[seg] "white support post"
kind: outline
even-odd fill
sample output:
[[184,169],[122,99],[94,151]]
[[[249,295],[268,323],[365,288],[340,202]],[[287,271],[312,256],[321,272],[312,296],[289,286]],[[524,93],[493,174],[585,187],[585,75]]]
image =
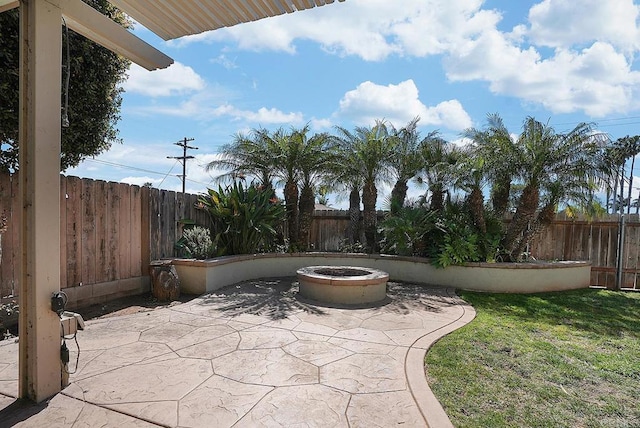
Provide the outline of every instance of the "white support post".
[[51,294],[60,289],[60,187],[59,182],[61,123],[61,12],[58,0],[20,0],[20,163],[19,180],[21,201],[20,234],[21,250],[19,344],[19,396],[40,402],[61,391],[60,330],[60,319],[51,309]]

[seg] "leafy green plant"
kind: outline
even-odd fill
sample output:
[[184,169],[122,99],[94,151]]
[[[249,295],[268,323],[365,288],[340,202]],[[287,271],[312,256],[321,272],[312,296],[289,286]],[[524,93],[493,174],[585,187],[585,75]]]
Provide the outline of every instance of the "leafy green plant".
[[485,236],[480,233],[475,226],[468,206],[462,202],[448,202],[439,214],[433,232],[428,235],[428,252],[434,265],[442,268],[452,265],[459,265],[469,262],[487,260],[484,251],[484,240]]
[[176,244],[176,246],[187,258],[205,259],[211,257],[215,252],[215,247],[211,237],[211,231],[207,228],[200,226],[192,226],[184,229],[183,234]]
[[480,256],[477,243],[479,236],[468,228],[464,228],[464,232],[455,231],[451,229],[447,230],[443,237],[443,241],[440,246],[438,255],[434,260],[434,264],[439,267],[445,268],[451,265],[460,265],[470,261],[480,261]]
[[436,213],[422,208],[404,207],[395,214],[389,215],[381,224],[379,233],[382,237],[380,244],[381,251],[384,253],[408,256],[425,256],[427,249],[425,242],[426,237],[435,227]]
[[343,239],[339,244],[338,248],[340,252],[345,253],[366,253],[366,246],[358,240],[352,244],[350,244],[348,239]]
[[16,323],[19,312],[19,304],[14,300],[3,302],[5,303],[0,302],[0,340],[2,340],[11,337],[11,334],[7,328]]
[[278,226],[282,224],[285,218],[285,209],[281,202],[273,196],[273,192],[267,188],[258,187],[252,183],[245,187],[241,182],[237,181],[223,189],[220,185],[218,190],[209,189],[207,194],[199,197],[199,208],[207,210],[211,220],[211,234],[212,240],[216,247],[216,255],[250,254],[275,248],[278,235]]

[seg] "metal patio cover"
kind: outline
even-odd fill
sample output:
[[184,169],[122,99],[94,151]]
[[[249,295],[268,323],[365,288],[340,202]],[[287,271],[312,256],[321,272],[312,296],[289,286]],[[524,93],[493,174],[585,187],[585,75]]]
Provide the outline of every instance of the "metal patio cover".
[[190,0],[108,0],[115,6],[121,9],[138,22],[164,39],[168,40],[252,21],[334,3],[335,0]]

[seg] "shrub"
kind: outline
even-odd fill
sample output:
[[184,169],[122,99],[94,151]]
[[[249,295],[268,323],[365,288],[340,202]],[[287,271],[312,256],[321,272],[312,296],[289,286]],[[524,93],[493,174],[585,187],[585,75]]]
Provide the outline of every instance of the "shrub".
[[262,251],[270,251],[276,248],[278,235],[277,228],[284,222],[285,210],[281,202],[274,196],[273,191],[251,184],[245,187],[241,182],[235,182],[225,188],[219,186],[218,190],[209,189],[207,194],[199,197],[199,208],[207,210],[211,220],[211,236],[216,248],[216,255],[250,254]]
[[183,230],[183,234],[180,240],[177,242],[176,247],[183,252],[186,257],[200,259],[205,259],[215,255],[215,248],[211,238],[211,233],[209,229],[199,226],[193,226],[191,227],[187,227]]
[[380,226],[379,233],[382,238],[380,244],[381,252],[391,254],[410,256],[427,256],[427,247],[425,242],[428,234],[435,229],[436,213],[422,208],[404,207],[395,214],[390,215],[386,217]]

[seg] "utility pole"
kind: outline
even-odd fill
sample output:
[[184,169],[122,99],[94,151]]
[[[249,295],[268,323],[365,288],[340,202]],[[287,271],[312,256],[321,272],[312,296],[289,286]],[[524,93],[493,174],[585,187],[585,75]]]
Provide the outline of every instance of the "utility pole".
[[186,160],[195,158],[192,156],[187,156],[187,149],[192,149],[196,150],[198,147],[189,146],[187,143],[195,140],[192,138],[184,138],[184,139],[175,143],[174,144],[183,148],[183,156],[167,156],[167,158],[181,160],[183,168],[183,173],[180,177],[182,181],[182,193],[184,198],[186,186]]
[[189,138],[185,137],[184,139],[175,143],[174,144],[183,148],[183,155],[174,157],[168,155],[167,158],[172,159],[176,159],[182,162],[183,170],[182,175],[178,177],[180,177],[182,181],[182,198],[180,202],[180,216],[183,220],[185,216],[185,202],[186,180],[186,164],[187,160],[195,158],[192,156],[187,156],[187,150],[190,149],[197,150],[198,148],[193,146],[189,146],[187,143],[194,140],[193,138]]

